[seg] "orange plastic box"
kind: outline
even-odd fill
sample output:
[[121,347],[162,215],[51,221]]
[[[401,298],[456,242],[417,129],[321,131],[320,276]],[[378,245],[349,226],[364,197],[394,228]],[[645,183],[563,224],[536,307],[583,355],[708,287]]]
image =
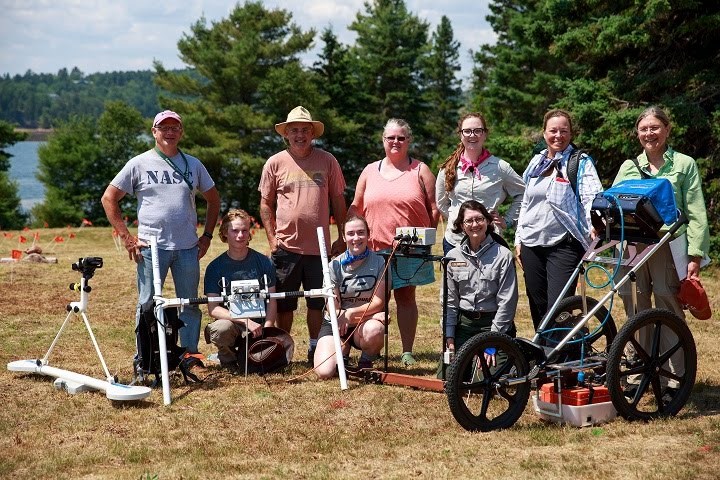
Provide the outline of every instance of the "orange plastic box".
[[[589,405],[590,389],[585,387],[570,387],[562,390],[562,404],[572,406],[580,406]],[[553,383],[546,383],[541,386],[539,393],[539,399],[543,402],[557,404],[557,395]],[[602,403],[610,401],[609,392],[605,386],[593,387],[593,393],[592,404]]]

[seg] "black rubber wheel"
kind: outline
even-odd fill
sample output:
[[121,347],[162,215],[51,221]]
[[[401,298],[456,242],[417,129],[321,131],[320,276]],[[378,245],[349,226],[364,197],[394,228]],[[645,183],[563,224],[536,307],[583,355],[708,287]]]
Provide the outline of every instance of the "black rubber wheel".
[[[695,382],[697,363],[696,347],[691,331],[685,322],[672,312],[661,309],[648,309],[630,318],[617,335],[611,347],[607,364],[607,384],[613,404],[620,415],[627,420],[650,420],[655,418],[673,416],[681,410],[688,400]],[[680,360],[684,362],[684,372],[672,368],[671,359],[676,366]],[[675,380],[677,388],[667,388],[668,380]],[[660,341],[663,335],[669,337],[664,341]]]
[[[563,362],[579,360],[584,353],[585,357],[600,353],[607,353],[617,333],[617,329],[614,321],[605,306],[601,306],[599,309],[563,348],[559,355],[552,360],[556,362]],[[546,327],[538,342],[541,346],[553,348],[563,340],[572,329],[584,318],[583,297],[578,295],[563,299],[558,306],[555,314]],[[588,312],[599,302],[591,297],[586,297]]]
[[[470,431],[489,431],[511,427],[521,416],[528,402],[531,384],[527,381],[514,385],[507,385],[506,380],[528,375],[528,362],[511,337],[495,332],[486,332],[473,337],[464,344],[457,353],[447,372],[446,392],[451,412],[461,426]],[[483,353],[489,346],[496,349],[496,366],[488,366]]]

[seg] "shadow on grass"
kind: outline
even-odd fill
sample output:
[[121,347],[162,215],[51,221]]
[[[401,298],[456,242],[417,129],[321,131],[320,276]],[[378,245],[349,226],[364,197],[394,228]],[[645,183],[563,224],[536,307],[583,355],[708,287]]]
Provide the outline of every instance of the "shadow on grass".
[[694,386],[690,397],[686,405],[680,413],[681,417],[696,417],[720,414],[720,386],[701,382],[697,382]]

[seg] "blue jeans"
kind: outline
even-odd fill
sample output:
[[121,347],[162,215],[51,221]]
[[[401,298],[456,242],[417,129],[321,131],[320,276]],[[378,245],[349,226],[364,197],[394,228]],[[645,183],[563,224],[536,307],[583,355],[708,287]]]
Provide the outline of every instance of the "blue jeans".
[[[200,276],[200,269],[198,257],[198,246],[183,250],[166,250],[158,249],[160,273],[163,285],[169,269],[171,271],[175,288],[175,295],[179,298],[196,298],[198,294],[198,288]],[[154,291],[151,249],[147,247],[142,249],[143,262],[137,265],[137,282],[139,295],[136,316],[136,327],[139,321],[141,309],[145,311],[153,308],[153,297]],[[185,306],[179,317],[185,326],[179,330],[181,346],[186,348],[189,353],[197,353],[199,339],[202,314],[198,306]]]

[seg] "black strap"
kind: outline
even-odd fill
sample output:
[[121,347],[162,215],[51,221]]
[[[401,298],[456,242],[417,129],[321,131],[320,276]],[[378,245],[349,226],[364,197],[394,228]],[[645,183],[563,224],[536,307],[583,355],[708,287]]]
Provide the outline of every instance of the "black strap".
[[637,159],[636,158],[632,158],[631,160],[634,164],[640,174],[642,179],[649,179],[653,178],[653,177],[641,169],[641,168]]
[[175,164],[170,157],[165,154],[156,146],[155,150],[158,155],[165,160],[167,164],[171,166],[175,172],[179,174],[184,180],[190,189],[191,192],[195,191],[192,184],[189,180],[189,167],[187,159],[182,151],[179,148],[178,151],[182,157],[185,163],[186,169],[183,173]]
[[573,145],[573,149],[568,159],[567,168],[567,178],[570,183],[574,192],[579,199],[578,184],[579,162],[581,157],[584,152]]

